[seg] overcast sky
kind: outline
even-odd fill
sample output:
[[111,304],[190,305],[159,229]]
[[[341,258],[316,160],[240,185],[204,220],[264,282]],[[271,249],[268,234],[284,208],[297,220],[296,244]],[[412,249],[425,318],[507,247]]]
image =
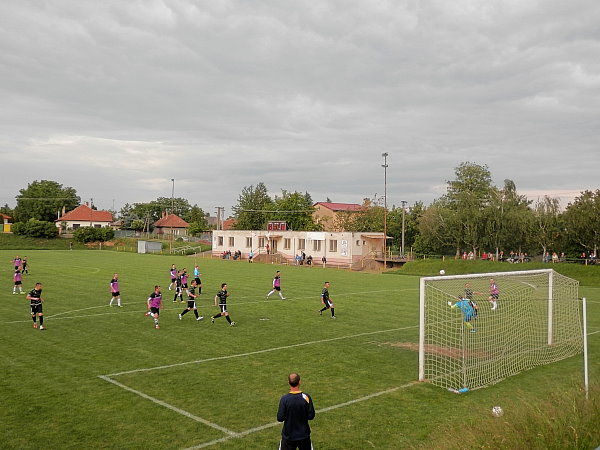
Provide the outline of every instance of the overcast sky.
[[496,186],[512,178],[519,192],[534,198],[547,194],[561,198],[564,204],[583,190],[600,188],[600,2],[596,0],[482,0],[154,1],[92,0],[48,1],[4,0],[0,5],[0,204],[15,205],[18,191],[34,180],[48,179],[75,188],[84,201],[90,198],[102,210],[170,196],[174,180],[175,194],[213,214],[216,206],[224,206],[229,214],[243,187],[264,182],[273,196],[282,190],[308,192],[314,200],[356,203],[384,194],[383,152],[388,152],[387,187],[388,205],[431,201],[445,193],[446,182],[454,178],[454,169],[464,160],[488,166]]

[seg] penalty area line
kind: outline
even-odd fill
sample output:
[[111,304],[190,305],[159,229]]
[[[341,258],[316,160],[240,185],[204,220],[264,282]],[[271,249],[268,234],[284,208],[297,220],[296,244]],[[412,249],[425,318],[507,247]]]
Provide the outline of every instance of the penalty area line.
[[[338,404],[315,410],[316,414],[324,413],[330,411],[355,404],[373,399],[377,397],[395,392],[399,390],[405,389],[421,383],[417,381],[413,381],[403,385],[381,391]],[[249,429],[232,435],[230,435],[194,446],[186,448],[185,450],[194,450],[209,447],[234,438],[241,438],[254,433],[283,424],[280,422],[272,422],[267,424]]]
[[404,327],[366,332],[351,335],[347,335],[324,339],[304,342],[283,346],[263,349],[255,351],[203,359],[170,364],[166,365],[153,367],[136,369],[108,374],[107,377],[114,377],[128,374],[160,370],[194,364],[199,364],[208,362],[238,358],[266,353],[294,348],[347,339],[385,333],[412,329],[419,326],[413,326]]
[[164,407],[172,411],[198,422],[225,433],[231,437],[236,437],[237,433],[219,425],[202,418],[194,415],[188,412],[142,392],[127,386],[107,376],[99,375],[98,377],[107,382],[114,384],[120,388],[135,394],[154,403]]

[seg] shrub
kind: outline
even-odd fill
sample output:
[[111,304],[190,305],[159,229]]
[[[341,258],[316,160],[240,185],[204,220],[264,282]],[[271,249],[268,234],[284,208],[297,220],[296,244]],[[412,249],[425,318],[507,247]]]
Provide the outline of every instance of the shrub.
[[13,233],[19,235],[37,238],[56,238],[60,232],[54,223],[39,220],[32,218],[25,222],[19,222],[14,224],[12,228]]
[[102,228],[88,227],[83,227],[76,229],[73,233],[73,238],[78,242],[84,243],[95,242],[102,242],[110,240],[114,237],[114,231],[110,228],[106,227]]

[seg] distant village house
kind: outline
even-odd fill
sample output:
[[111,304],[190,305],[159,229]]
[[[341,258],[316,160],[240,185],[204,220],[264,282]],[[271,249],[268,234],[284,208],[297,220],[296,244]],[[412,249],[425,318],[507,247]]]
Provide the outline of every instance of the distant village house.
[[63,233],[83,227],[93,227],[95,228],[110,227],[113,222],[112,212],[100,210],[95,210],[86,203],[77,207],[71,211],[65,213],[64,207],[62,213],[62,214],[55,222],[56,225]]
[[189,224],[184,220],[175,214],[171,214],[163,213],[161,218],[157,221],[154,224],[155,233],[158,234],[178,236],[187,236],[188,232]]

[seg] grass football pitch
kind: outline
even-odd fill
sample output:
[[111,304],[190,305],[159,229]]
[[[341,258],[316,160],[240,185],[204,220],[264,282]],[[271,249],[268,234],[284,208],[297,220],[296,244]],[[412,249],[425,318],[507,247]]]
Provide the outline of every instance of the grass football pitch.
[[[442,424],[474,422],[489,415],[492,405],[505,405],[518,389],[521,401],[534,402],[559,388],[575,388],[582,379],[582,358],[577,357],[522,373],[493,386],[458,396],[417,380],[418,354],[410,347],[418,341],[418,277],[359,273],[312,267],[294,267],[181,256],[142,255],[104,251],[30,251],[0,251],[0,300],[3,306],[0,321],[0,393],[0,448],[62,448],[261,449],[276,448],[282,428],[275,419],[279,397],[287,392],[286,377],[291,370],[302,374],[302,388],[313,397],[318,416],[311,422],[313,443],[317,449],[343,449],[436,447],[430,439]],[[173,292],[168,290],[171,263],[192,273],[196,261],[202,273],[202,295],[198,302],[203,321],[197,322],[192,312],[178,319],[186,304],[172,302]],[[30,274],[24,276],[24,292],[28,292],[37,280],[43,283],[45,331],[33,329],[25,295],[12,295],[12,260],[16,254],[29,256]],[[579,293],[589,297],[590,354],[600,352],[600,290],[596,287],[582,287]],[[164,305],[158,331],[145,315],[147,298],[156,283],[162,285]],[[218,310],[212,302],[223,281],[229,285],[228,309],[237,326],[231,328],[225,319],[209,320]],[[319,316],[322,282],[329,281],[337,319],[332,319],[328,311]],[[119,273],[123,308],[109,307],[109,282],[114,272]],[[276,270],[281,270],[284,299],[266,296]],[[600,362],[592,357],[590,371],[592,379],[600,373]]]

